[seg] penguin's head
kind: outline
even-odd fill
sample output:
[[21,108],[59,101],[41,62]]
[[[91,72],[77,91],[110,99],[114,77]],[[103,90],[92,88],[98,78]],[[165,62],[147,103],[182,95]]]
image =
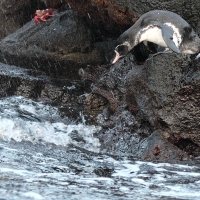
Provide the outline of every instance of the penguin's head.
[[193,31],[191,27],[185,27],[184,30],[183,38],[182,43],[181,42],[179,49],[180,47],[181,53],[186,54],[195,54],[200,52],[200,39],[197,34]]
[[119,58],[123,57],[128,54],[128,53],[132,48],[131,49],[130,39],[128,34],[126,30],[117,40],[117,47],[116,45],[114,52],[115,50],[115,56],[112,61],[112,64],[116,63],[119,59]]
[[112,62],[112,64],[116,63],[120,58],[125,56],[129,51],[128,45],[126,44],[119,44],[121,45],[117,45],[114,51],[115,51],[115,56]]

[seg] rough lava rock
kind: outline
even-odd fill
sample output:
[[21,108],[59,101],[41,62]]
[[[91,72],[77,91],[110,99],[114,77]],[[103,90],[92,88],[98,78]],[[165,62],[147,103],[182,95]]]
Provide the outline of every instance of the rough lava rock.
[[[0,88],[1,86],[0,94],[0,98],[11,96],[21,96],[32,99],[36,101],[41,101],[44,103],[53,105],[58,107],[60,111],[62,116],[70,116],[71,119],[82,122],[82,118],[80,116],[80,112],[84,112],[83,102],[85,98],[85,89],[86,85],[79,81],[75,81],[51,78],[41,71],[29,69],[26,69],[10,65],[5,65],[7,64],[0,63]],[[89,116],[87,116],[88,122],[89,120]]]
[[93,46],[94,39],[94,35],[87,22],[74,11],[71,10],[63,12],[52,18],[47,22],[42,22],[37,25],[33,22],[33,20],[14,33],[8,36],[0,42],[0,61],[9,64],[27,68],[38,69],[43,71],[52,76],[60,76],[73,78],[78,77],[78,69],[89,64],[100,64],[104,61],[104,57],[101,55],[101,51]]
[[0,40],[7,36],[8,35],[14,32],[20,28],[25,24],[30,21],[33,17],[36,9],[41,8],[39,9],[45,8],[45,6],[44,2],[40,2],[39,0],[31,1],[33,0],[11,0],[13,1],[5,0],[1,0],[0,3]]
[[[129,153],[137,151],[141,159],[154,160],[165,162],[174,160],[178,161],[187,159],[189,157],[183,152],[186,151],[190,155],[198,155],[199,151],[199,115],[200,111],[199,100],[199,67],[198,60],[193,60],[188,56],[172,53],[162,53],[149,58],[144,65],[137,65],[134,56],[128,55],[110,68],[105,70],[98,78],[93,79],[92,92],[103,96],[108,102],[103,112],[97,118],[99,124],[110,129],[99,135],[103,143],[110,143],[104,147],[108,146],[111,153],[117,152],[117,149],[122,149],[126,148],[126,152]],[[132,143],[130,138],[127,140],[123,140],[126,134],[132,137],[136,132],[139,138]],[[127,113],[131,112],[134,119],[134,127],[130,119],[127,118]],[[126,125],[117,119],[117,115],[127,119]],[[156,148],[162,153],[157,156],[153,153]],[[111,146],[112,141],[116,136],[119,141],[115,141]],[[88,77],[86,70],[83,77]],[[144,141],[146,145],[145,150],[143,145]],[[120,142],[121,148],[118,147]],[[159,131],[158,135],[155,131]],[[152,138],[157,138],[152,141]],[[92,76],[90,71],[90,77]]]
[[154,132],[147,138],[142,140],[140,143],[137,153],[139,157],[143,160],[148,161],[160,161],[165,162],[176,163],[178,159],[179,160],[181,161],[188,160],[188,155],[184,152],[174,145],[168,142],[166,138],[164,136],[163,132],[159,130],[158,130]]
[[[88,112],[94,114],[94,111],[97,111],[96,107],[100,108],[98,113],[96,112],[97,117],[96,118],[99,125],[103,127],[102,131],[96,136],[100,139],[102,145],[101,147],[102,152],[108,152],[111,154],[121,156],[127,156],[136,157],[141,138],[145,138],[153,132],[152,127],[147,120],[139,120],[134,117],[138,110],[137,104],[133,95],[129,92],[127,92],[127,88],[126,83],[127,79],[127,75],[136,65],[135,57],[130,54],[124,58],[120,60],[117,64],[110,66],[105,65],[98,68],[92,68],[92,67],[80,70],[79,73],[84,80],[88,80],[92,83],[91,87],[92,93],[86,97]],[[104,98],[104,106],[101,101],[95,100],[96,104],[98,101],[100,105],[92,106],[95,99],[90,97],[95,94],[99,94],[95,97],[100,100],[99,95]]]
[[173,53],[168,53],[155,56],[147,60],[146,65],[143,66],[139,72],[133,69],[134,70],[128,74],[128,90],[133,93],[140,111],[140,115],[144,118],[148,119],[149,122],[155,129],[160,128],[169,133],[174,144],[179,144],[179,140],[186,139],[191,141],[195,144],[200,145],[199,125],[200,111],[200,103],[199,105],[200,92],[199,88],[200,82],[199,72],[200,66],[198,60],[191,60],[189,56],[183,56]]
[[191,24],[195,29],[199,21],[200,15],[199,10],[200,6],[197,0],[186,1],[184,0],[171,1],[165,0],[136,0],[132,1],[126,0],[61,0],[38,0],[34,1],[28,0],[16,0],[12,1],[12,5],[9,0],[2,0],[0,3],[0,39],[2,39],[6,36],[12,33],[21,27],[29,21],[34,17],[35,10],[40,9],[53,8],[57,8],[62,11],[69,9],[75,10],[84,17],[95,26],[95,31],[100,37],[105,39],[105,36],[113,37],[113,36],[117,37],[121,33],[129,27],[143,14],[151,10],[157,9],[161,9],[173,11],[179,14]]
[[[166,0],[136,0],[132,1],[128,0],[62,0],[62,6],[74,9],[75,10],[82,15],[88,18],[94,24],[98,27],[99,31],[105,34],[109,34],[117,36],[129,27],[143,14],[151,10],[160,9],[172,11],[177,13],[181,15],[185,19],[195,28],[199,21],[200,15],[199,11],[200,7],[199,2],[196,0],[187,1],[183,0],[172,1]],[[61,0],[44,0],[47,6],[51,7],[59,4]]]

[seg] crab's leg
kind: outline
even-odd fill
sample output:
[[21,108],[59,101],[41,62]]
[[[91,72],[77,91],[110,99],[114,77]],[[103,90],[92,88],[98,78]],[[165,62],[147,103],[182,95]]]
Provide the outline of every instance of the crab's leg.
[[35,17],[34,18],[34,21],[37,25],[40,21],[39,18]]
[[46,18],[45,17],[41,17],[40,20],[45,22],[49,20],[44,19]]
[[57,14],[52,15],[54,14],[50,15],[47,16],[57,16]]

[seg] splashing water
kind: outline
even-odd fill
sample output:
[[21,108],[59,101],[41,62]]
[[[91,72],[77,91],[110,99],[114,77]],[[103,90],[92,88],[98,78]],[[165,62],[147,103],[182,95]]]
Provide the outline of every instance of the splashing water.
[[0,118],[0,137],[4,140],[9,141],[13,139],[18,142],[25,141],[31,141],[32,143],[36,143],[42,140],[43,142],[52,143],[58,145],[66,146],[70,144],[76,145],[91,151],[99,152],[100,143],[99,143],[98,139],[93,137],[94,133],[99,131],[102,128],[95,126],[91,126],[85,125],[85,118],[81,115],[84,124],[73,124],[68,118],[62,119],[59,113],[58,108],[47,105],[27,99],[20,97],[9,97],[11,98],[1,99],[0,102],[0,110],[2,110]]
[[[199,192],[200,188],[200,167],[196,165],[192,166],[171,164],[163,163],[157,164],[149,162],[133,161],[123,158],[119,160],[113,158],[99,153],[100,145],[99,140],[92,135],[101,130],[101,127],[95,126],[89,126],[82,123],[76,124],[66,117],[61,117],[58,108],[47,105],[27,99],[23,97],[8,97],[0,100],[0,179],[0,191],[1,195],[4,199],[27,200],[39,200],[43,199],[54,200],[76,200],[80,199],[87,200],[93,199],[100,200],[117,200],[122,199],[130,200],[134,199],[141,200],[170,200],[174,199],[179,200],[199,200],[200,196]],[[80,113],[84,120],[84,115]]]

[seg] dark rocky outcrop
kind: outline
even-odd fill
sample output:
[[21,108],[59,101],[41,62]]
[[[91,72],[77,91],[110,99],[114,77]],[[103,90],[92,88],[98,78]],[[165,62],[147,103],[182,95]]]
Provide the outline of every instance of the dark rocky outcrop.
[[143,118],[147,118],[150,124],[155,128],[161,128],[164,130],[169,132],[174,141],[178,141],[181,139],[188,139],[199,145],[199,125],[198,120],[200,116],[199,97],[199,67],[198,60],[192,61],[190,60],[189,56],[183,56],[175,54],[162,54],[152,58],[147,61],[145,66],[143,66],[139,72],[133,69],[133,71],[129,73],[128,78],[129,82],[128,90],[133,92],[135,98],[140,111]]
[[[36,101],[41,101],[47,104],[50,104],[58,107],[63,116],[70,116],[71,119],[82,122],[82,120],[80,117],[80,112],[84,112],[83,102],[85,101],[85,96],[83,95],[85,91],[86,83],[85,85],[79,81],[75,80],[60,79],[52,78],[48,76],[43,72],[38,70],[26,69],[1,63],[0,64],[0,88],[1,86],[0,94],[0,98],[11,96],[21,96],[32,99]],[[88,120],[90,120],[89,116],[86,115]]]
[[[163,53],[152,57],[147,60],[144,65],[137,65],[134,57],[130,54],[109,69],[105,69],[101,76],[93,80],[92,92],[100,95],[107,99],[108,104],[104,106],[104,111],[98,117],[101,125],[111,130],[104,131],[105,134],[100,135],[104,144],[104,141],[109,148],[110,152],[115,153],[119,148],[122,152],[126,146],[126,153],[133,153],[133,149],[137,149],[139,154],[143,159],[164,161],[176,159],[187,159],[186,153],[176,150],[177,146],[191,155],[197,155],[199,152],[199,126],[198,122],[200,108],[198,104],[199,94],[198,88],[199,76],[198,60],[193,60],[188,56],[184,56],[173,53]],[[163,155],[154,157],[153,151],[158,146]],[[84,74],[83,78],[92,77],[91,70],[86,77],[87,72],[82,69],[80,74]],[[136,132],[139,136],[139,140],[134,140],[134,144],[129,142]],[[134,119],[134,124],[127,116],[131,112]],[[140,149],[145,140],[146,150]],[[126,134],[129,135],[129,139],[122,141]],[[120,120],[127,119],[126,125]],[[155,130],[159,130],[159,139],[158,134],[154,134]],[[118,140],[111,144],[116,136]],[[163,137],[166,140],[161,143]],[[118,148],[120,142],[122,147]],[[158,138],[153,140],[153,143],[151,138]],[[173,151],[178,153],[173,155]],[[99,73],[94,72],[95,76]],[[109,141],[110,136],[110,142],[108,146],[107,144]],[[166,148],[171,149],[169,152]]]
[[[122,32],[129,27],[143,14],[151,10],[158,9],[169,10],[177,13],[181,15],[185,19],[195,28],[199,21],[200,16],[199,9],[200,8],[198,0],[193,0],[189,1],[183,0],[172,1],[166,0],[136,0],[132,1],[128,0],[63,0],[62,5],[73,9],[77,11],[82,15],[88,18],[94,24],[99,28],[102,33],[106,34],[110,34],[118,36],[118,34]],[[46,4],[51,7],[59,3],[59,0],[45,0]]]
[[104,60],[99,49],[93,46],[94,39],[94,35],[88,24],[74,11],[66,11],[60,14],[59,14],[46,23],[34,24],[33,20],[14,33],[8,36],[0,42],[0,61],[9,64],[27,68],[38,69],[43,71],[52,76],[60,76],[74,78],[78,76],[78,69],[89,64],[101,64]]
[[176,160],[183,160],[181,161],[188,160],[188,155],[184,152],[174,145],[168,142],[168,140],[163,136],[165,135],[164,132],[158,130],[154,132],[147,138],[142,140],[140,143],[138,150],[138,155],[142,160],[151,161],[157,161],[168,162],[173,163],[178,161]]
[[25,24],[30,21],[33,17],[36,9],[41,8],[39,9],[45,8],[45,3],[39,0],[31,1],[33,0],[15,0],[11,1],[5,0],[1,0],[0,3],[0,40],[7,36],[8,35],[14,32],[20,28]]
[[75,10],[80,14],[85,17],[96,26],[96,32],[100,33],[99,36],[102,37],[102,34],[107,35],[111,37],[115,36],[116,37],[125,30],[133,24],[142,14],[151,10],[158,9],[170,10],[179,14],[191,24],[195,28],[197,27],[199,20],[200,16],[199,9],[199,2],[196,0],[187,1],[185,0],[170,1],[166,0],[136,0],[132,1],[126,0],[61,0],[34,0],[36,1],[28,0],[16,0],[12,1],[12,5],[9,0],[2,0],[0,3],[0,39],[12,33],[29,21],[34,17],[35,10],[39,9],[52,8],[57,8],[63,11],[67,9],[71,9]]

